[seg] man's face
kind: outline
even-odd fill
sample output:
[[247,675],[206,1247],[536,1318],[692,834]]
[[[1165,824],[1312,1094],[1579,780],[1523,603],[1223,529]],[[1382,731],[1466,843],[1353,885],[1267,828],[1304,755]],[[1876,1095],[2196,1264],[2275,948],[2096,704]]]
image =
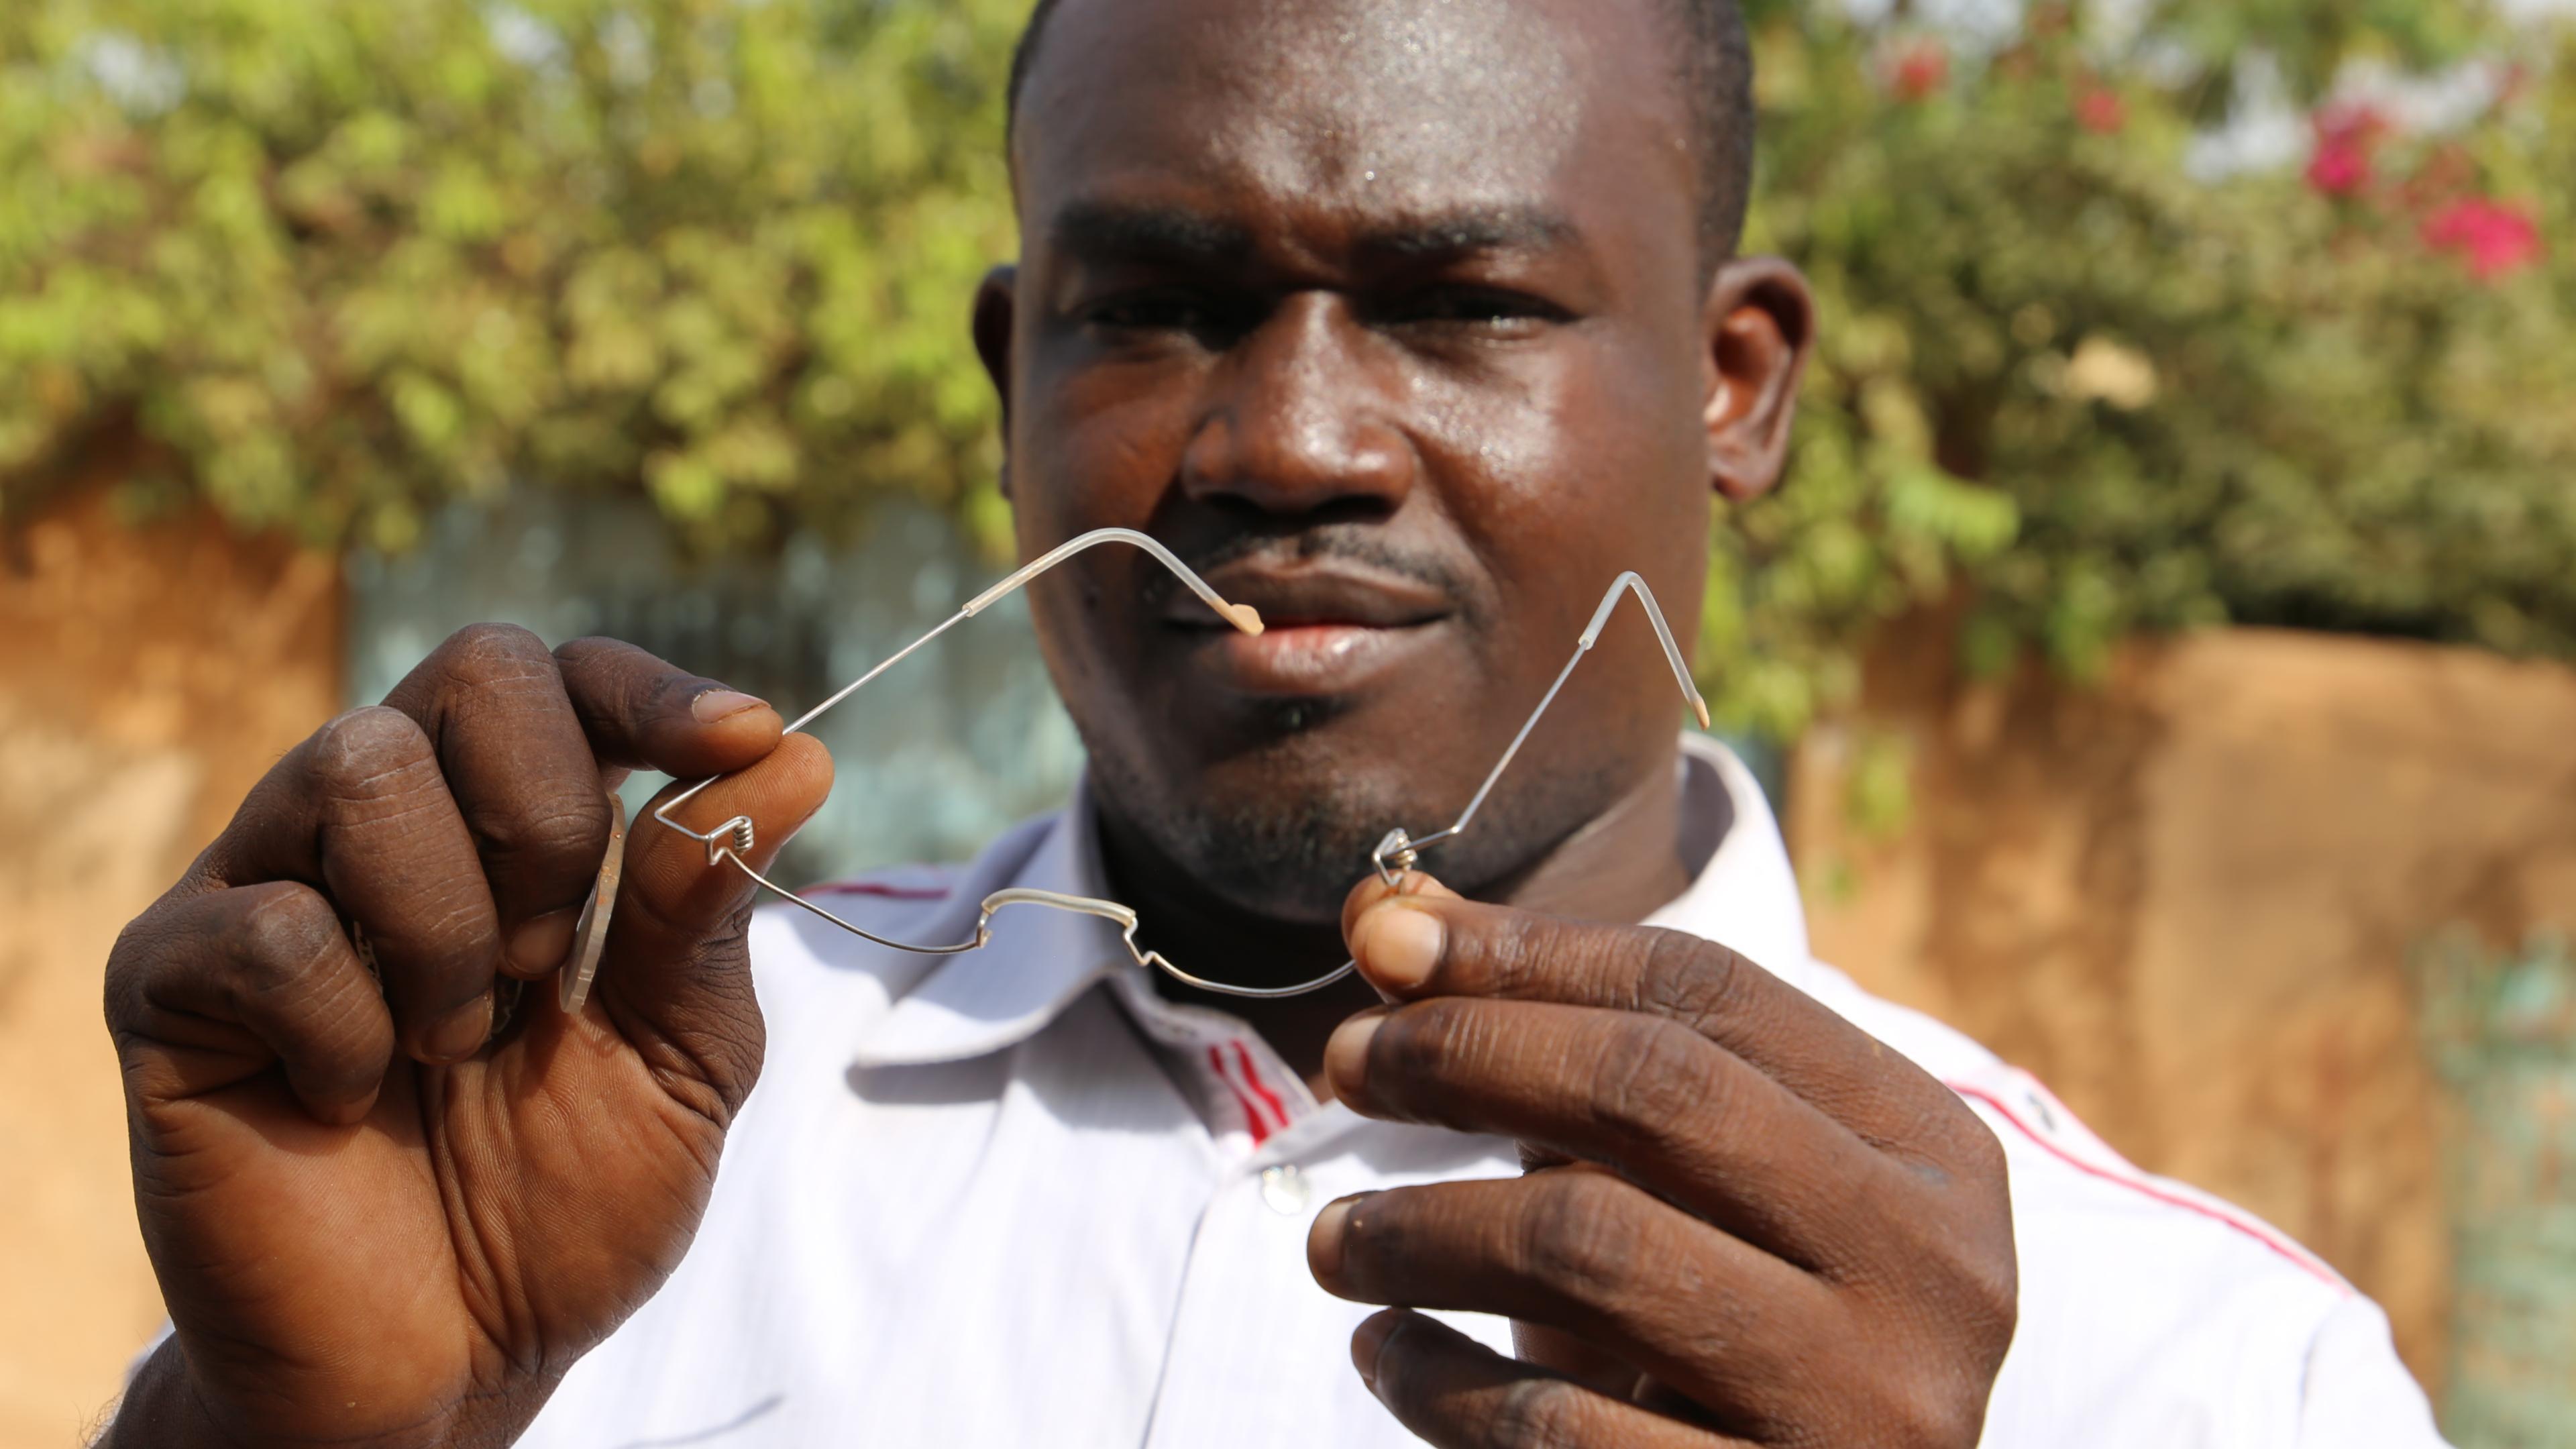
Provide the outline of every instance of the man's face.
[[[1698,618],[1711,509],[1709,404],[1719,389],[1699,242],[1700,164],[1670,53],[1681,34],[1649,0],[1063,0],[1023,97],[1015,154],[1024,258],[982,301],[978,332],[1007,400],[1010,492],[1024,556],[1105,525],[1147,530],[1270,623],[1261,637],[1238,635],[1141,553],[1098,550],[1037,584],[1033,604],[1042,650],[1092,758],[1096,790],[1111,820],[1239,908],[1291,921],[1328,921],[1388,827],[1427,832],[1453,820],[1560,668],[1608,584],[1628,568],[1645,575],[1687,646]],[[1442,876],[1471,893],[1520,872],[1671,758],[1679,698],[1643,620],[1614,622],[1468,835],[1441,853]]]

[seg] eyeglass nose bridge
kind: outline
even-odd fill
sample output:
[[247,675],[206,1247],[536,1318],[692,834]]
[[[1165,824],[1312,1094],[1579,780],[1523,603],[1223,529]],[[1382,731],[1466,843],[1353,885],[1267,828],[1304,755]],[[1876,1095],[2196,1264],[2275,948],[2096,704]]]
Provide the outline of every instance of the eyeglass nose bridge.
[[1143,949],[1135,939],[1140,920],[1135,910],[1115,902],[1032,888],[1008,888],[985,897],[980,910],[973,948],[980,948],[991,940],[991,921],[1000,910],[1015,905],[1032,905],[1098,918],[1117,926],[1124,946],[1139,968],[1159,972],[1184,984],[1221,995],[1250,999],[1282,999],[1308,994],[1338,982],[1356,971],[1355,963],[1348,961],[1327,976],[1281,988],[1258,988],[1206,980],[1181,969],[1157,952]]
[[1001,910],[1014,905],[1034,905],[1107,920],[1120,928],[1123,934],[1131,938],[1139,923],[1138,915],[1130,908],[1114,902],[1033,888],[1011,888],[995,892],[985,898],[980,909],[976,931],[979,942],[989,939],[993,917]]

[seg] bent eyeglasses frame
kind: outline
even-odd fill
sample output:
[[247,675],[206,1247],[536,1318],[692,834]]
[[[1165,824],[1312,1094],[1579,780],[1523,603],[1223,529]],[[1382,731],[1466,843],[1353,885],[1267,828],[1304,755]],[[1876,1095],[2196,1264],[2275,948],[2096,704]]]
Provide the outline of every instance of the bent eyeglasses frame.
[[[972,936],[957,943],[929,945],[901,942],[873,933],[778,884],[752,866],[746,858],[757,844],[754,823],[740,814],[701,832],[673,818],[673,813],[722,777],[709,777],[679,792],[652,810],[653,821],[703,844],[710,869],[728,862],[764,891],[857,937],[892,950],[932,956],[963,955],[988,945],[997,913],[1018,906],[1046,908],[1099,918],[1114,925],[1136,965],[1213,994],[1252,999],[1283,999],[1317,992],[1349,976],[1357,968],[1347,961],[1331,973],[1285,987],[1252,987],[1201,978],[1136,942],[1139,919],[1134,909],[1109,900],[1024,888],[998,890],[982,900]],[[1614,579],[1577,643],[1577,648],[1455,821],[1419,838],[1397,826],[1371,851],[1370,865],[1390,887],[1417,864],[1420,854],[1464,835],[1531,733],[1605,630],[1622,598],[1632,592],[1647,616],[1682,693],[1705,729],[1710,717],[1663,614],[1642,577],[1631,570]],[[1163,566],[1229,624],[1253,636],[1265,628],[1253,607],[1230,603],[1157,540],[1134,530],[1110,527],[1078,536],[998,581],[951,616],[785,727],[787,733],[799,732],[916,652],[1059,565],[1092,548],[1113,543],[1137,547]],[[565,1010],[578,1010],[591,982],[568,973],[558,997]],[[607,901],[600,900],[585,936],[604,935]]]

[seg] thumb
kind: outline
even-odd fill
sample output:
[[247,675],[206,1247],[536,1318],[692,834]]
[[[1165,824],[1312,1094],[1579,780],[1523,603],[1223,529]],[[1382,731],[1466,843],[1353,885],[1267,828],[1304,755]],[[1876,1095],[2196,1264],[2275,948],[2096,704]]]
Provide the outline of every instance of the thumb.
[[[764,1035],[748,969],[748,924],[759,890],[732,858],[710,860],[706,845],[652,818],[665,799],[686,786],[679,781],[641,812],[627,839],[623,880],[587,1014],[600,1014],[651,1060],[655,1045],[677,1052],[669,1066],[712,1087],[729,1112],[747,1094],[758,1071]],[[765,875],[786,843],[820,807],[832,787],[833,769],[828,751],[810,735],[794,734],[759,762],[715,782],[672,815],[701,832],[739,816],[751,819],[754,843],[744,862]]]

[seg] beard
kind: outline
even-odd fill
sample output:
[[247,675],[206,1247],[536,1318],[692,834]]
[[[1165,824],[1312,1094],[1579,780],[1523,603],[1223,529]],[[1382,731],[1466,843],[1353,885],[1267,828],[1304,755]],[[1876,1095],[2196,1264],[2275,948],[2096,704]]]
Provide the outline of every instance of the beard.
[[[1300,925],[1335,923],[1350,889],[1372,870],[1371,851],[1398,824],[1418,837],[1450,826],[1467,799],[1425,801],[1405,771],[1338,768],[1332,751],[1297,749],[1314,741],[1290,739],[1264,752],[1276,765],[1271,786],[1247,793],[1196,790],[1121,753],[1090,751],[1094,801],[1200,889],[1242,912]],[[1421,867],[1463,895],[1495,900],[1621,795],[1621,771],[1607,760],[1545,761],[1522,755],[1488,798],[1467,833],[1436,846]]]
[[1350,889],[1371,868],[1369,852],[1398,819],[1404,802],[1371,781],[1331,772],[1272,791],[1212,798],[1193,793],[1119,755],[1094,752],[1090,755],[1095,799],[1198,888],[1245,912],[1303,924],[1334,922]]

